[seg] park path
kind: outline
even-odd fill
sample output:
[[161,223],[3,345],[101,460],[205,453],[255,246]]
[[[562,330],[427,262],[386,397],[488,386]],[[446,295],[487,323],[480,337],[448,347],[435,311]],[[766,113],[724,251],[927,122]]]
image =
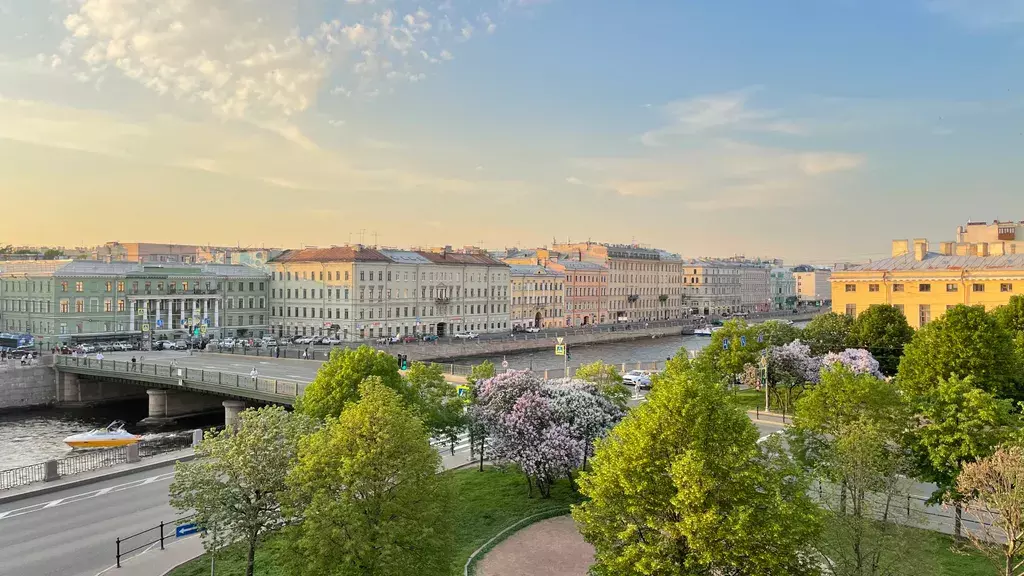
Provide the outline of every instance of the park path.
[[488,552],[476,566],[477,576],[586,576],[588,568],[594,562],[594,548],[584,541],[570,516],[562,516],[535,523],[515,533]]

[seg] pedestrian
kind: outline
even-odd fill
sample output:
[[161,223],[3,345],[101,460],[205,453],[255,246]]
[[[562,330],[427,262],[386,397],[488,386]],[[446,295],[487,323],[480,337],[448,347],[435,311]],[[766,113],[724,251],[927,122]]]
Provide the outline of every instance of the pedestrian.
[[308,359],[309,357],[309,351],[308,346],[304,351],[303,355],[303,359]]
[[135,356],[133,355],[131,359],[131,369],[134,373],[136,370],[136,364],[137,360]]
[[258,376],[258,372],[255,366],[251,370],[250,374],[251,380],[254,385],[257,383]]
[[98,361],[102,361],[104,358],[104,357],[101,351],[96,354],[96,358]]

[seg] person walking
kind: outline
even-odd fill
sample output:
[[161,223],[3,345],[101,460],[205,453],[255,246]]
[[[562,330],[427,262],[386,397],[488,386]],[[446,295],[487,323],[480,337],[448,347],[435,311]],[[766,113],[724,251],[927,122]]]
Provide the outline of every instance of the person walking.
[[255,366],[254,366],[251,371],[250,373],[250,377],[253,384],[255,386],[257,382],[258,376],[258,372]]
[[137,360],[135,356],[133,355],[131,359],[131,371],[134,372],[136,371],[136,364]]

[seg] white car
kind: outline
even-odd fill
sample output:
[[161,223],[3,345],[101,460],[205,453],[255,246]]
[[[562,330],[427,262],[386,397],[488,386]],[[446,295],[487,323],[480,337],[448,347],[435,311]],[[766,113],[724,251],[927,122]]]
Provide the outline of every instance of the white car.
[[534,326],[530,326],[525,329],[526,332],[531,333],[536,333],[540,332],[541,328]]
[[218,347],[222,349],[229,349],[234,348],[236,344],[234,340],[230,338],[227,338],[222,340],[218,343]]
[[649,386],[650,380],[650,375],[648,371],[642,370],[632,370],[623,375],[623,382],[629,385],[636,385],[645,379]]
[[454,338],[464,340],[468,340],[477,339],[479,335],[473,332],[460,332],[453,335]]

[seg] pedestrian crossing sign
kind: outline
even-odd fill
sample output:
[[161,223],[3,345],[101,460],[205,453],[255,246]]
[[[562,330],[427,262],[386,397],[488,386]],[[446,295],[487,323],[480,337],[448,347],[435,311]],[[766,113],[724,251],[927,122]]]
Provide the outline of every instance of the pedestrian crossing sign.
[[148,323],[142,325],[142,331],[145,332],[149,332],[150,330],[150,326]]
[[459,385],[461,386],[457,386],[457,396],[464,398],[468,397],[470,390],[468,386]]
[[555,348],[555,354],[558,356],[564,356],[566,353],[566,349],[565,345],[561,344],[557,344]]

